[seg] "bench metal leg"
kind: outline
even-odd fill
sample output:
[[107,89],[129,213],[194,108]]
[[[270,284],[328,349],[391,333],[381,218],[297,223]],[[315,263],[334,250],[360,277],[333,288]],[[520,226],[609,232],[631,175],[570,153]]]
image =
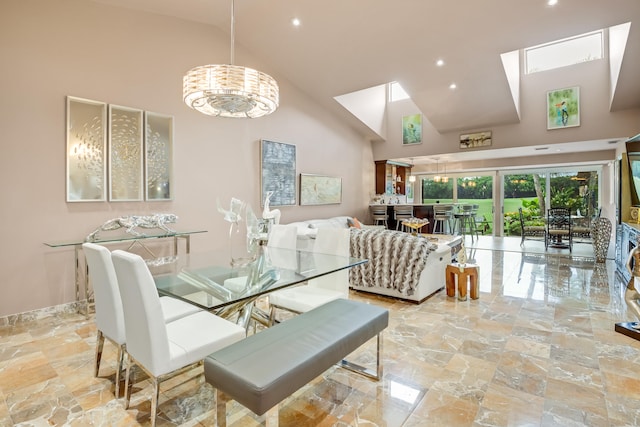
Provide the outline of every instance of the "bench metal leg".
[[[215,425],[219,427],[227,427],[227,412],[226,414],[227,405],[232,399],[226,394],[215,388],[214,400],[215,412],[216,414]],[[262,416],[263,420],[262,425],[266,427],[278,427],[279,419],[279,405],[276,405],[270,409]]]
[[376,366],[376,370],[374,372],[373,370],[352,362],[350,362],[345,359],[342,360],[339,365],[343,368],[362,375],[368,378],[378,381],[382,380],[383,374],[383,366],[381,361],[381,357],[383,348],[383,341],[382,332],[377,334]]

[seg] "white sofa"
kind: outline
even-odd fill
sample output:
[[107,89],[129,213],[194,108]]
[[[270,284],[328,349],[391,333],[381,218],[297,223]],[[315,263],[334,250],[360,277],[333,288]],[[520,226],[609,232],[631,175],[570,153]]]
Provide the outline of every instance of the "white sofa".
[[[436,241],[414,236],[404,232],[387,230],[382,226],[364,226],[360,229],[352,229],[351,238],[351,256],[367,258],[370,262],[350,270],[350,281],[352,289],[399,298],[419,303],[445,286],[445,272],[447,264],[451,263],[451,247],[447,238]],[[288,224],[298,227],[298,249],[312,250],[314,238],[319,228],[347,228],[350,217],[340,216],[326,219],[315,219]],[[407,268],[420,265],[421,271]],[[411,258],[415,261],[406,261]]]

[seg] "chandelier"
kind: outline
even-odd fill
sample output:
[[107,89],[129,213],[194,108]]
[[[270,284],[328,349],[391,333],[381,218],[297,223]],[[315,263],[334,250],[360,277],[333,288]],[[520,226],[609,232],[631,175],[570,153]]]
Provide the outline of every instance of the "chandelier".
[[270,114],[276,110],[279,104],[279,88],[277,82],[267,74],[251,68],[234,65],[234,41],[235,35],[234,0],[231,1],[231,60],[229,64],[204,65],[193,68],[183,77],[183,98],[186,105],[206,115],[236,118],[255,118]]

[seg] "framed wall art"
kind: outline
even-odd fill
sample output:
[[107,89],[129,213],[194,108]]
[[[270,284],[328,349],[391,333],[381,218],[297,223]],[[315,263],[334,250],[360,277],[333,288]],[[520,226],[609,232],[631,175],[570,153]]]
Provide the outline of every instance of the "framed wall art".
[[567,88],[554,90],[547,92],[547,130],[557,129],[580,126],[580,112],[579,87],[571,87]]
[[66,105],[66,202],[93,202],[106,200],[106,153],[107,131],[107,107],[105,103],[91,100],[67,96]]
[[114,105],[109,105],[109,133],[108,144],[109,162],[109,201],[141,201],[143,197],[143,111],[136,109]]
[[173,173],[172,166],[173,138],[173,117],[151,112],[145,112],[145,189],[145,196],[147,201],[153,201],[172,200],[173,196],[172,191],[172,177]]
[[402,119],[402,139],[403,145],[419,144],[422,143],[422,114],[416,114],[414,115],[404,116]]
[[268,191],[272,191],[273,193],[270,199],[270,206],[288,206],[296,204],[296,146],[294,145],[266,140],[261,140],[261,201],[264,202]]
[[312,205],[341,204],[342,188],[342,182],[341,178],[321,175],[305,174],[300,174],[300,205]]
[[460,135],[460,149],[483,147],[490,146],[492,145],[492,131],[481,131],[483,132],[478,132]]

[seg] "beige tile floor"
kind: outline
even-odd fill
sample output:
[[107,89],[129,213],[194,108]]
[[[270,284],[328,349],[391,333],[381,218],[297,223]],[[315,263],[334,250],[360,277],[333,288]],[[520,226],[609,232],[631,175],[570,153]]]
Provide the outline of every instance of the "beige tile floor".
[[[589,246],[575,248],[572,256],[535,250],[535,242],[526,242],[528,253],[522,253],[518,241],[495,240],[498,250],[487,249],[494,243],[481,239],[472,255],[480,266],[480,300],[459,301],[440,292],[420,305],[353,292],[352,298],[389,307],[391,316],[384,343],[384,380],[376,383],[334,367],[281,404],[281,426],[635,426],[640,425],[640,343],[613,331],[616,322],[629,320],[623,296],[625,286],[615,277],[613,261],[595,265]],[[111,426],[149,425],[148,382],[136,383],[131,409],[127,410],[113,397],[114,348],[107,345],[99,378],[93,378],[92,369],[95,328],[93,320],[74,314],[59,314],[28,322],[0,322],[0,426],[96,425]],[[200,369],[172,380],[162,391],[158,426],[212,426],[211,389],[203,380]],[[257,426],[257,420],[237,404],[230,408],[229,421],[232,426]],[[369,344],[352,356],[362,362],[373,361],[373,346]]]

